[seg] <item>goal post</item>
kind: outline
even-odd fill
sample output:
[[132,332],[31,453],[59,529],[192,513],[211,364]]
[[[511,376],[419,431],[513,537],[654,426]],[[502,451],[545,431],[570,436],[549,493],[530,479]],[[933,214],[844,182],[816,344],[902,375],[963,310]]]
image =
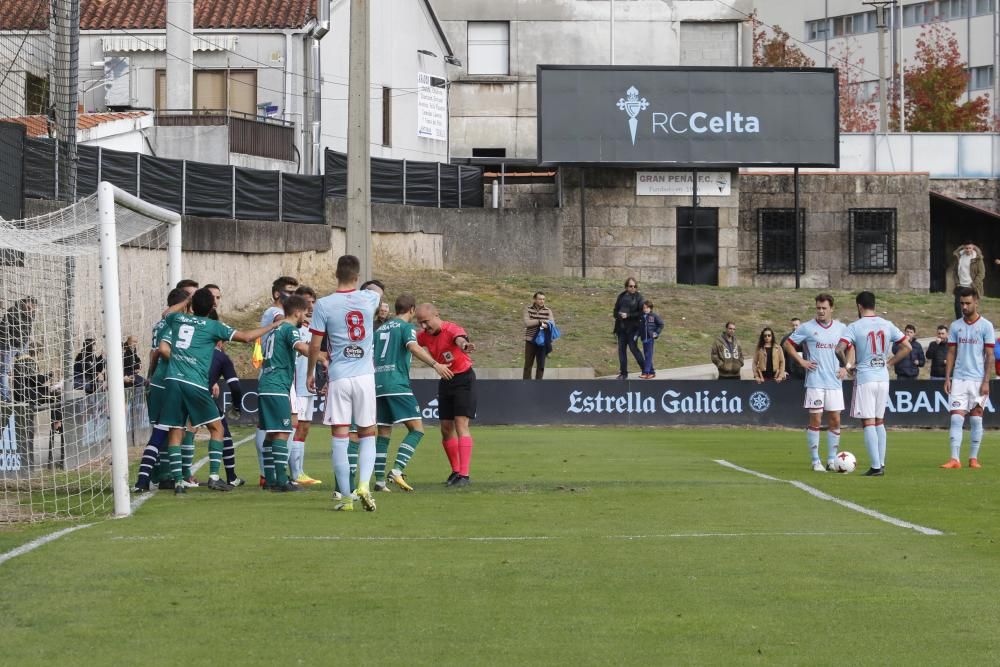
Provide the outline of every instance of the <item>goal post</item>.
[[129,514],[129,455],[141,451],[151,433],[145,391],[151,332],[161,318],[167,293],[181,279],[182,217],[102,181],[96,193],[58,210],[49,202],[31,201],[28,209],[42,213],[19,220],[0,220],[0,524]]
[[117,205],[168,225],[168,287],[175,285],[181,278],[181,216],[133,196],[107,182],[101,182],[98,187],[97,200],[99,213],[101,272],[105,343],[112,465],[112,484],[114,499],[114,513],[117,518],[130,515],[126,421],[126,405],[121,323],[122,315],[118,259],[119,244],[115,211]]

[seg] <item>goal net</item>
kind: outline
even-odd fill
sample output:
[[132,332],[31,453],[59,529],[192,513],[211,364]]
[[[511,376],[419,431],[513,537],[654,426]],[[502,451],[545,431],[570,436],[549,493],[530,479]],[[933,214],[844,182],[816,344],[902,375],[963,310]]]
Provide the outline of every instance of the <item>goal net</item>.
[[180,217],[102,183],[97,193],[69,207],[23,220],[0,221],[0,523],[20,522],[128,513],[128,448],[142,448],[149,434],[144,391],[151,331],[164,309],[167,290],[180,275]]

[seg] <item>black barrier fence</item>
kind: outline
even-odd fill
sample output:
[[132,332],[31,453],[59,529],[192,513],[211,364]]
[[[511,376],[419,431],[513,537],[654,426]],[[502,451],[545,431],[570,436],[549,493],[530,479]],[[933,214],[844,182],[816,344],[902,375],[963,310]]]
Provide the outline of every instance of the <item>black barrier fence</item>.
[[[418,161],[371,158],[371,198],[373,202],[431,207],[454,208],[483,208],[482,169],[477,167]],[[345,198],[347,189],[347,159],[345,154],[327,149],[325,155],[326,195],[332,198]]]
[[26,135],[24,126],[13,123],[0,122],[0,217],[9,220],[22,219],[23,197],[23,176],[24,146]]
[[[326,176],[297,175],[218,164],[163,158],[79,144],[77,197],[87,196],[96,191],[99,182],[105,181],[155,204],[184,215],[252,220],[278,220],[297,223],[318,224],[325,222],[324,197],[346,198],[346,155],[326,150]],[[375,158],[370,161],[372,202],[455,208],[483,206],[482,170],[476,167]],[[60,187],[56,170],[64,144],[47,138],[25,138],[23,144],[24,197],[51,200],[72,198]]]
[[[549,381],[477,380],[478,412],[476,423],[490,425],[513,425],[732,426],[804,427],[808,420],[803,406],[804,390],[802,382],[771,383],[702,381],[659,381],[555,380]],[[891,383],[886,419],[890,426],[913,427],[945,427],[949,422],[949,406],[942,382],[922,381],[895,381]],[[413,380],[412,385],[425,419],[432,422],[438,419],[436,395],[437,380]],[[241,380],[244,395],[242,424],[256,423],[257,397],[255,380]],[[850,407],[852,384],[846,381],[843,388],[846,408]],[[323,403],[317,400],[314,424],[322,421]],[[986,424],[991,425],[995,411],[992,403],[987,403]],[[230,401],[228,392],[221,400]]]

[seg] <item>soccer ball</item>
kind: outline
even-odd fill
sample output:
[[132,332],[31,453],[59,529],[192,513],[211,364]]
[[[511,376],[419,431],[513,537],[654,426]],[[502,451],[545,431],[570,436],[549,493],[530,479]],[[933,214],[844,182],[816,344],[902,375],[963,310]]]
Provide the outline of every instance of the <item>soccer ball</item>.
[[854,471],[857,464],[856,457],[850,452],[842,451],[837,454],[834,460],[834,470],[839,473],[850,473]]

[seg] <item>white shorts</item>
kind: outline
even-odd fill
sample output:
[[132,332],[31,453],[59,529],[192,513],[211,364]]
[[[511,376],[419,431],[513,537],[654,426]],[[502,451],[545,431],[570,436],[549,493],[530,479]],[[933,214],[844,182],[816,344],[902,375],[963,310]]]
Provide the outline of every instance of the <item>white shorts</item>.
[[324,419],[324,424],[334,426],[346,426],[354,422],[360,427],[368,427],[376,424],[376,399],[374,374],[367,374],[354,377],[331,380],[328,386]]
[[827,412],[838,412],[843,411],[844,407],[843,393],[842,389],[807,388],[805,394],[805,398],[803,407],[812,412],[826,411]]
[[311,395],[306,396],[298,396],[296,405],[294,404],[298,419],[309,422],[313,416],[315,408],[315,396]]
[[298,404],[298,400],[297,393],[295,389],[294,381],[290,388],[289,396],[290,400],[290,404],[294,409]]
[[861,384],[854,383],[852,399],[851,416],[857,419],[883,419],[885,413],[889,392],[889,382],[883,381],[878,381]]
[[978,380],[953,380],[951,386],[951,392],[948,399],[949,411],[958,411],[969,412],[977,407],[984,407],[989,396],[979,394],[982,382]]

